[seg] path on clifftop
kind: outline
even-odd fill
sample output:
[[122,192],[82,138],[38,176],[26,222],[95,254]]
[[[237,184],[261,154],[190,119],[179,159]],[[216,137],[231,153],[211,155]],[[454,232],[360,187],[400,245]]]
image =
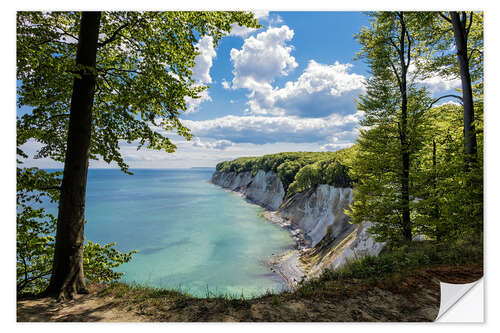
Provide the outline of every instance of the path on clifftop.
[[199,321],[243,321],[247,322],[260,321],[270,322],[291,321],[433,321],[439,312],[440,296],[439,281],[454,283],[468,283],[479,279],[483,274],[482,266],[441,267],[425,269],[407,275],[395,285],[385,284],[381,286],[367,286],[355,281],[347,282],[344,288],[337,292],[334,297],[332,293],[320,297],[305,297],[295,294],[272,295],[246,301],[221,299],[202,299],[190,298],[175,300],[167,297],[154,299],[126,296],[101,296],[103,287],[95,287],[90,295],[80,295],[75,300],[62,304],[48,298],[26,299],[17,301],[17,322],[29,321],[42,322],[48,321],[107,322],[133,322],[156,321],[184,322]]

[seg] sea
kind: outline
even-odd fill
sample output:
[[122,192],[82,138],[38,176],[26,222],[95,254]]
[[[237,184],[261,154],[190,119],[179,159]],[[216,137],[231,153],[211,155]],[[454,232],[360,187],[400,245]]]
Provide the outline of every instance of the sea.
[[[263,217],[264,209],[247,201],[238,194],[221,188],[209,182],[214,169],[208,168],[187,169],[141,169],[131,170],[135,175],[127,175],[116,169],[89,169],[87,187],[85,239],[104,244],[115,242],[115,247],[121,251],[138,250],[131,261],[120,266],[116,270],[124,273],[122,281],[136,285],[173,289],[199,297],[224,296],[237,297],[254,297],[269,292],[278,292],[286,289],[286,285],[279,275],[271,271],[268,262],[295,244],[288,231],[270,222]],[[50,212],[57,214],[57,204],[45,204]]]

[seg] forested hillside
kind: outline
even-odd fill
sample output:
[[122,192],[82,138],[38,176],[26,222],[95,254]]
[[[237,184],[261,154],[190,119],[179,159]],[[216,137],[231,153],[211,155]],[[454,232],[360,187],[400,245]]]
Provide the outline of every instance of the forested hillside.
[[225,161],[217,164],[216,169],[219,172],[252,172],[254,175],[258,170],[271,171],[275,173],[279,176],[288,195],[303,191],[315,185],[322,184],[327,184],[338,187],[350,187],[352,182],[348,172],[349,169],[347,164],[352,155],[355,147],[341,150],[334,152],[286,152],[255,157],[243,157],[230,161]]

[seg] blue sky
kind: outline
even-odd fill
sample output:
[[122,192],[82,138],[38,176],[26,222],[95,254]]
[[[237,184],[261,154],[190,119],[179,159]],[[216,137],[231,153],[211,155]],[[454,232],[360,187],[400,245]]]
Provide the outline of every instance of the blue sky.
[[[192,75],[198,83],[211,86],[199,100],[188,100],[188,112],[181,116],[182,121],[196,136],[190,143],[179,137],[170,137],[179,148],[172,154],[148,150],[137,151],[135,144],[122,144],[121,149],[126,162],[133,168],[168,168],[214,166],[218,162],[242,156],[252,156],[285,151],[332,151],[353,145],[358,135],[359,121],[364,114],[356,109],[355,99],[364,91],[363,83],[369,75],[367,66],[362,60],[353,60],[360,47],[353,35],[369,24],[369,16],[359,12],[270,12],[261,10],[254,13],[264,28],[254,30],[235,26],[231,34],[221,40],[217,48],[213,47],[210,37],[204,37],[197,45],[200,52]],[[459,88],[459,80],[445,81],[439,78],[432,78],[424,82],[434,94]],[[49,160],[28,160],[26,166],[57,167],[62,166]],[[116,167],[101,161],[91,161],[91,168]],[[25,148],[28,153],[34,153],[38,147],[35,142],[30,142]]]

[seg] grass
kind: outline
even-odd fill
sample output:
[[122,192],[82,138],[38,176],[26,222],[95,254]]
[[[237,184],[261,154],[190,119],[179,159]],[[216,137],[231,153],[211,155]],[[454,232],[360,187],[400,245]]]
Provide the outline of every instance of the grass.
[[439,311],[439,281],[443,277],[454,277],[450,283],[469,283],[470,278],[476,279],[482,276],[482,244],[461,243],[451,244],[439,244],[427,241],[389,246],[377,257],[363,257],[349,262],[338,271],[326,270],[320,277],[303,282],[293,291],[273,292],[269,291],[259,297],[248,298],[235,294],[218,295],[207,290],[207,297],[197,299],[181,288],[173,290],[121,283],[91,285],[98,297],[112,297],[102,300],[108,307],[116,307],[129,312],[145,316],[153,321],[356,321],[363,320],[412,321],[433,320],[433,311]]
[[[470,264],[482,264],[483,258],[483,252],[482,243],[437,243],[430,241],[423,241],[389,246],[377,257],[369,256],[358,258],[347,263],[339,270],[326,269],[320,277],[301,282],[296,290],[291,292],[285,291],[278,293],[270,291],[258,297],[248,299],[241,295],[232,295],[228,294],[218,295],[208,292],[204,299],[221,304],[225,308],[243,309],[251,307],[252,301],[266,299],[274,306],[279,306],[283,300],[290,297],[299,298],[338,296],[347,296],[355,289],[373,286],[388,288],[396,286],[401,279],[416,270],[440,265],[455,266]],[[126,299],[134,303],[150,300],[166,301],[175,303],[175,307],[182,308],[187,306],[198,299],[181,290],[173,290],[121,283],[112,283],[101,291],[101,295],[110,295]]]
[[326,269],[319,278],[301,282],[293,294],[299,297],[307,297],[334,294],[339,295],[346,291],[346,284],[351,288],[355,285],[373,286],[377,285],[386,287],[395,286],[401,278],[411,272],[419,269],[441,265],[454,266],[469,264],[483,264],[483,250],[482,243],[468,243],[464,242],[454,243],[438,243],[431,241],[413,242],[389,246],[378,256],[366,256],[348,262],[338,270]]

